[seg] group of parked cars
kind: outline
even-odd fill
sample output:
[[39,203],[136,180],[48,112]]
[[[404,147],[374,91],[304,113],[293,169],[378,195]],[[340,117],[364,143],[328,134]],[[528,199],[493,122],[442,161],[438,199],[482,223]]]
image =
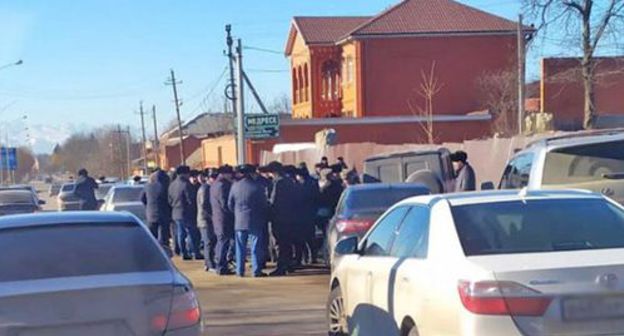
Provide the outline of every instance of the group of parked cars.
[[[98,184],[98,189],[95,190],[95,195],[98,202],[98,208],[102,211],[124,211],[129,212],[136,216],[141,220],[145,220],[145,215],[144,206],[140,198],[144,186],[140,184],[132,184],[104,182]],[[74,211],[80,209],[80,203],[74,193],[75,187],[75,182],[68,182],[64,183],[54,183],[49,186],[49,196],[57,198],[58,211]]]
[[[624,132],[620,130],[588,132],[540,140],[515,153],[504,169],[497,191],[493,182],[484,182],[480,193],[444,194],[453,177],[447,150],[393,154],[373,157],[365,163],[365,180],[386,183],[415,182],[427,189],[427,195],[412,197],[392,205],[375,220],[376,215],[360,220],[347,209],[338,209],[337,217],[351,218],[343,221],[335,220],[329,231],[343,229],[329,245],[332,256],[331,288],[327,304],[328,335],[403,335],[624,335],[624,209],[621,204],[624,199]],[[342,204],[357,210],[348,200],[359,187],[343,194]],[[394,184],[379,184],[378,188],[391,188]]]

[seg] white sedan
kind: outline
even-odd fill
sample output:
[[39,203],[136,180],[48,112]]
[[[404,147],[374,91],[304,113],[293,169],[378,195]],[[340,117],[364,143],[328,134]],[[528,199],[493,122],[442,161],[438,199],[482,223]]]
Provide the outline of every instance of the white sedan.
[[415,197],[399,203],[384,214],[359,243],[356,238],[346,238],[336,245],[337,264],[332,275],[331,290],[327,305],[329,335],[376,335],[427,336],[464,335],[468,336],[565,335],[624,335],[624,208],[601,195],[582,191],[528,191],[524,190]]

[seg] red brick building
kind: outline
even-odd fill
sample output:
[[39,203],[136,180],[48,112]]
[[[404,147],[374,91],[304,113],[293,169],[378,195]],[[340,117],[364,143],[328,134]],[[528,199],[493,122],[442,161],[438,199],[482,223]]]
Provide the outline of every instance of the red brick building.
[[[542,62],[541,103],[541,111],[553,114],[555,128],[561,130],[577,130],[583,128],[584,102],[584,90],[579,58],[544,58]],[[596,77],[595,90],[595,101],[598,118],[597,123],[599,127],[624,127],[624,57],[605,57],[596,59],[595,68]]]
[[441,88],[434,100],[434,113],[442,115],[463,115],[483,109],[482,95],[476,82],[482,75],[513,70],[516,57],[516,23],[451,0],[405,0],[374,17],[294,17],[286,46],[286,54],[291,60],[293,107],[293,118],[356,117],[414,115],[417,106],[424,106],[425,102],[418,92],[424,74],[429,74],[435,65],[434,74]]

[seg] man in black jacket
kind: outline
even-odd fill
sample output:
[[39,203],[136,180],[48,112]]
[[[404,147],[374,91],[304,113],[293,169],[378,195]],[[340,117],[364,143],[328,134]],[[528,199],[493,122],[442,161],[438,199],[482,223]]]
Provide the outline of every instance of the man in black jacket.
[[163,247],[169,247],[169,237],[171,218],[171,209],[168,200],[169,177],[162,170],[158,170],[151,174],[148,182],[145,186],[141,196],[141,200],[145,207],[146,218],[148,226],[151,232]]
[[88,211],[91,210],[97,210],[97,200],[95,196],[95,189],[98,189],[98,184],[93,178],[89,176],[86,169],[80,169],[78,172],[78,177],[74,191],[74,195],[80,200],[80,209]]
[[233,272],[228,267],[228,252],[231,246],[231,242],[234,237],[234,216],[228,207],[228,200],[232,184],[234,170],[231,166],[227,165],[219,168],[219,175],[210,189],[210,201],[212,212],[212,217],[213,225],[217,239],[215,258],[217,274],[222,275],[232,274]]
[[278,248],[278,262],[277,269],[270,274],[272,276],[282,276],[292,270],[293,258],[293,248],[295,224],[300,214],[298,200],[299,199],[298,188],[295,181],[284,174],[283,167],[279,162],[273,162],[269,164],[269,169],[273,178],[274,186],[269,200],[270,206],[270,215],[272,226],[272,230],[276,240]]
[[310,252],[309,263],[317,263],[317,245],[315,239],[315,233],[316,218],[318,210],[318,205],[320,194],[319,185],[317,180],[310,176],[308,169],[304,165],[300,165],[297,172],[297,181],[300,185],[302,195],[301,214],[299,217],[299,238],[296,245],[296,262],[300,263],[307,249],[306,244]]
[[197,215],[196,194],[193,187],[189,181],[190,171],[189,166],[179,166],[176,172],[178,176],[171,184],[169,188],[169,203],[172,209],[172,218],[176,225],[177,241],[184,260],[189,260],[192,258],[187,249],[186,239],[190,236],[192,251],[196,260],[203,260],[204,258],[199,249],[200,239],[197,228]]
[[215,251],[217,237],[216,237],[212,220],[212,208],[210,202],[210,188],[216,177],[211,171],[205,170],[201,177],[202,182],[197,194],[198,217],[197,218],[198,227],[200,231],[204,245],[205,266],[205,270],[216,272]]

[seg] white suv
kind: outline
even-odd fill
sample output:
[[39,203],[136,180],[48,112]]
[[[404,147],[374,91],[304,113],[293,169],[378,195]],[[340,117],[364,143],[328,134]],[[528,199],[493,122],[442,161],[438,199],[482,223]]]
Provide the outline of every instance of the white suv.
[[417,197],[399,203],[384,214],[358,244],[356,237],[342,239],[335,248],[338,257],[331,281],[331,291],[327,305],[329,335],[371,335],[430,336],[453,335],[475,336],[554,335],[624,335],[624,208],[603,195],[581,191],[524,191],[500,191]]
[[599,192],[620,202],[624,203],[624,130],[607,130],[575,133],[570,135],[548,138],[532,143],[525,149],[519,152],[508,162],[499,185],[499,189],[520,189],[526,187],[530,189],[567,189],[572,188],[589,190]]

